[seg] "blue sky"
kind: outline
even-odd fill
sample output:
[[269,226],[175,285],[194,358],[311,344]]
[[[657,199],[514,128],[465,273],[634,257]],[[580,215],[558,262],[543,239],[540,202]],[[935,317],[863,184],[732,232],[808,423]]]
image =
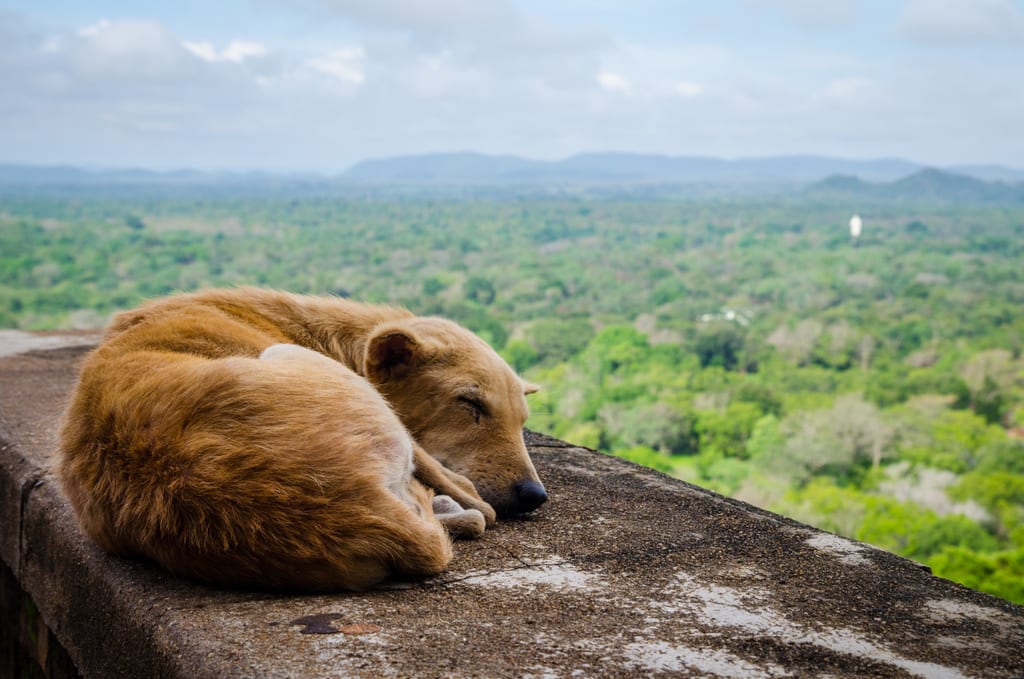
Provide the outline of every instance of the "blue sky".
[[1024,168],[1024,0],[547,0],[232,0],[0,2],[0,161],[173,168],[341,171],[362,158],[462,149],[554,159],[585,151],[611,150],[728,157],[813,154],[860,158],[897,157],[938,165],[995,163]]

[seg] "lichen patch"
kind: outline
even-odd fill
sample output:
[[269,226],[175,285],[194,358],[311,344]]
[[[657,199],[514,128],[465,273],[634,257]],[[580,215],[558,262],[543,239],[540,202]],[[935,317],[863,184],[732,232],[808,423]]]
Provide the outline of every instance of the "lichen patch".
[[844,564],[853,566],[870,565],[870,560],[863,556],[864,546],[842,537],[827,533],[816,533],[805,541],[808,546],[836,557]]
[[529,590],[544,588],[559,591],[585,591],[592,592],[600,588],[601,584],[600,578],[595,574],[582,571],[567,563],[550,563],[527,567],[510,569],[470,575],[460,579],[460,583],[481,586],[511,588],[523,588]]

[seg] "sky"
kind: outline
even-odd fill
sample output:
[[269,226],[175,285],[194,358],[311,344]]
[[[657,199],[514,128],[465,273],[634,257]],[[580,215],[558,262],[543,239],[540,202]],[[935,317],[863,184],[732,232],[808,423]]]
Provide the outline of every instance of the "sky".
[[179,0],[156,2],[116,0],[0,0],[0,162],[175,169],[341,172],[361,159],[434,152],[469,151],[555,159],[593,150],[734,158],[802,154],[855,158],[900,158],[933,165],[992,164],[1024,168],[1024,0],[342,0]]

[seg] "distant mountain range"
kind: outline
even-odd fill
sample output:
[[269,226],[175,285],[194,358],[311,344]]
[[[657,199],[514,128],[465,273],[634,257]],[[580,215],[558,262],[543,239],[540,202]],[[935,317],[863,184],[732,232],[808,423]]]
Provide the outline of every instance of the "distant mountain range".
[[848,174],[869,180],[891,180],[911,173],[920,167],[910,162],[888,159],[865,161],[856,161],[810,156],[787,156],[730,160],[708,157],[618,153],[586,153],[553,162],[512,156],[491,156],[475,153],[445,153],[361,161],[341,176],[348,181],[382,183],[493,184],[584,184],[691,183],[714,184],[757,183],[784,184],[813,182],[832,174]]
[[0,186],[75,186],[108,185],[156,185],[270,182],[275,183],[309,181],[329,181],[325,175],[311,173],[279,174],[260,171],[244,172],[211,172],[189,169],[162,171],[139,168],[88,168],[72,166],[44,166],[21,164],[0,164]]
[[853,200],[922,201],[949,203],[1024,203],[1024,182],[986,181],[970,176],[932,169],[923,169],[895,181],[880,183],[867,182],[857,177],[848,175],[833,175],[808,187],[803,194],[815,197]]
[[[846,175],[870,182],[896,181],[926,168],[921,164],[898,159],[855,160],[806,155],[732,159],[696,156],[674,156],[626,153],[586,153],[555,161],[538,160],[506,155],[495,156],[467,152],[406,156],[362,161],[341,175],[341,179],[363,183],[468,184],[694,183],[711,184],[806,184],[822,180],[833,175]],[[987,181],[1024,181],[1024,170],[995,166],[954,166],[945,171]]]
[[806,155],[731,159],[627,153],[588,153],[552,161],[464,152],[407,156],[361,161],[340,175],[208,172],[187,169],[169,172],[134,169],[96,169],[0,164],[0,187],[45,187],[214,185],[219,186],[264,186],[379,187],[384,186],[509,188],[514,190],[549,187],[627,188],[637,190],[660,186],[733,187],[746,191],[769,192],[777,190],[802,191],[815,195],[856,195],[894,200],[904,196],[923,198],[983,200],[1018,200],[1024,186],[1024,170],[997,166],[958,166],[936,169],[901,159],[855,160]]

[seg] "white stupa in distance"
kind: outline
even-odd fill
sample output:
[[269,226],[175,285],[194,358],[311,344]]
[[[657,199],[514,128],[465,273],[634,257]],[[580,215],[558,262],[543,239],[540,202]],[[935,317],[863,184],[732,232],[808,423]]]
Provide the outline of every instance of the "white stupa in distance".
[[863,224],[863,220],[858,214],[854,214],[849,221],[850,234],[853,239],[857,239],[861,235]]

